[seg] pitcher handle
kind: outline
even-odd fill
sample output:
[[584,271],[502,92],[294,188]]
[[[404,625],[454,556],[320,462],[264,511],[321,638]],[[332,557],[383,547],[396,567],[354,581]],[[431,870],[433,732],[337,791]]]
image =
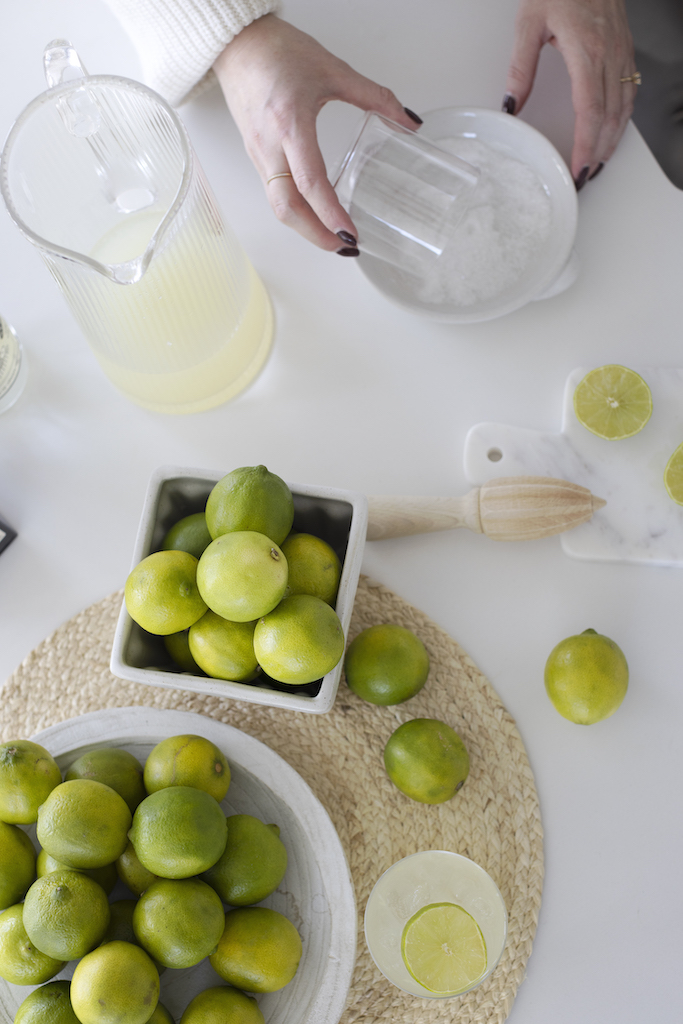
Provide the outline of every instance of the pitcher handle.
[[[49,89],[68,82],[87,78],[89,74],[69,40],[57,39],[49,43],[44,50],[43,61],[45,76]],[[86,138],[94,134],[99,129],[101,122],[100,111],[87,88],[79,88],[59,102],[60,113],[69,132],[78,137]]]

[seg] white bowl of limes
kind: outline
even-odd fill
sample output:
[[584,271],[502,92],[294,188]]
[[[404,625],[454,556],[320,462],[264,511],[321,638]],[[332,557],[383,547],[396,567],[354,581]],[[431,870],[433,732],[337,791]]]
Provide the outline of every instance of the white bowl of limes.
[[[334,703],[342,671],[343,657],[320,678],[298,684],[285,683],[262,670],[251,680],[217,678],[172,656],[164,636],[151,631],[142,618],[134,621],[124,600],[115,633],[110,664],[113,675],[136,682],[313,713],[326,713]],[[327,487],[287,483],[293,499],[294,515],[291,534],[315,536],[333,549],[340,563],[339,585],[333,606],[346,641],[361,567],[367,524],[367,500],[361,493]],[[155,471],[148,486],[132,559],[132,570],[153,553],[160,551],[170,530],[187,517],[204,512],[209,496],[218,482],[224,478],[225,472],[166,466]]]

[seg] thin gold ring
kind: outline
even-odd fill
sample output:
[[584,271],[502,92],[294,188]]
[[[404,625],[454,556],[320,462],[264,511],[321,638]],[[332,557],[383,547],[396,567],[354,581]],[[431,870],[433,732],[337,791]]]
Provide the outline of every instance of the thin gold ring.
[[278,178],[293,177],[292,172],[286,171],[288,172],[283,172],[277,173],[271,176],[267,179],[266,184],[268,184],[272,181]]
[[637,86],[642,85],[642,77],[640,72],[636,71],[632,75],[620,78],[620,83],[631,83]]

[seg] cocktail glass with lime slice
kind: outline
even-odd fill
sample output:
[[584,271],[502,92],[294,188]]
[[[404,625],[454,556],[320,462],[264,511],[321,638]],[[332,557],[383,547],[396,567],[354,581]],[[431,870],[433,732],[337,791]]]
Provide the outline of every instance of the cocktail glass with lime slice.
[[424,998],[450,998],[468,991],[485,981],[493,972],[504,950],[507,934],[507,911],[500,891],[488,873],[472,860],[452,852],[435,850],[416,853],[397,862],[380,877],[370,894],[365,913],[365,938],[374,962],[385,977],[403,991]]

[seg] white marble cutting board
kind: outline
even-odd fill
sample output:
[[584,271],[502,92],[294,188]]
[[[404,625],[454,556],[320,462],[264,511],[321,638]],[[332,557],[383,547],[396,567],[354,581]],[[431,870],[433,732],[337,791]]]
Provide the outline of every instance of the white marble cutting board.
[[590,433],[576,420],[572,403],[574,388],[591,367],[574,369],[566,381],[561,433],[553,434],[490,422],[473,425],[465,439],[464,468],[467,479],[476,485],[501,476],[534,475],[562,478],[584,486],[608,502],[591,520],[560,536],[564,553],[579,559],[610,561],[645,562],[652,564],[683,566],[683,507],[670,500],[662,479],[668,458],[683,440],[683,369],[632,367],[647,381],[653,396],[653,415],[642,431],[633,437],[609,442]]

